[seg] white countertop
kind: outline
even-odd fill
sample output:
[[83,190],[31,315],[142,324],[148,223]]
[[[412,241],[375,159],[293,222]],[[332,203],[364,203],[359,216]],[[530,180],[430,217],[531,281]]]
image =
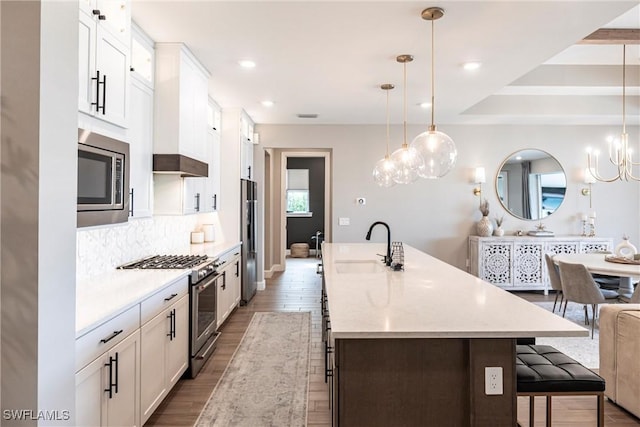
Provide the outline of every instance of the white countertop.
[[[135,270],[122,270],[114,269],[104,274],[86,279],[79,280],[76,285],[76,338],[121,313],[158,291],[179,279],[188,275],[192,271],[188,269],[180,270]],[[184,248],[179,254],[205,254],[211,257],[216,257],[239,246],[241,242],[216,242],[212,243],[194,244]]]
[[[512,294],[405,244],[404,249],[405,271],[392,271],[380,262],[381,257],[376,255],[386,253],[386,244],[354,243],[323,243],[323,270],[331,322],[331,330],[333,338],[506,338],[552,336],[589,336],[586,329]],[[365,272],[374,269],[370,261],[374,261],[384,268],[377,272]]]

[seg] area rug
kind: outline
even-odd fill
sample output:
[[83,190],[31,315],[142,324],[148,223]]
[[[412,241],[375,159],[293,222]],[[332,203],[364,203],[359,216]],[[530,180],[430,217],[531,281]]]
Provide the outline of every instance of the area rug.
[[[567,307],[565,318],[589,330],[589,337],[540,337],[536,339],[536,344],[540,344],[549,345],[564,353],[587,367],[593,369],[599,369],[599,334],[598,323],[597,321],[593,339],[591,337],[591,325],[584,325],[584,310],[582,304],[573,303],[569,303]],[[553,302],[535,302],[535,304],[551,312],[553,306]],[[590,306],[589,309],[589,316],[590,322],[592,314]],[[558,313],[558,308],[556,307],[556,312],[560,317],[562,313]]]
[[195,424],[196,427],[213,426],[244,426],[248,427],[269,426],[304,426],[306,422],[310,351],[310,312],[257,312],[252,319],[236,351]]

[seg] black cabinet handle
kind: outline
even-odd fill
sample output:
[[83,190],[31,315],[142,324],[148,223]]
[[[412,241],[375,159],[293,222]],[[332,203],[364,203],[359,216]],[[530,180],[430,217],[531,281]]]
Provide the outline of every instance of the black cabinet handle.
[[130,72],[134,72],[135,70],[135,68],[134,67],[130,67]]
[[109,381],[108,388],[104,389],[104,392],[107,392],[109,395],[109,399],[113,398],[113,392],[118,393],[118,352],[116,352],[114,357],[109,356],[109,362],[104,365],[109,367]]
[[98,17],[99,20],[106,20],[106,15],[99,14]]
[[213,210],[217,210],[217,194],[214,194],[213,197]]
[[[96,69],[96,77],[92,77],[91,80],[96,80],[96,91],[95,95],[96,97],[96,101],[90,104],[96,106],[96,112],[100,112],[101,108],[104,115],[106,113],[105,108],[106,86],[106,75],[103,75],[103,79],[104,80],[100,81],[100,71]],[[100,105],[100,88],[101,84],[103,89],[102,94],[102,105]]]
[[106,392],[109,394],[109,398],[110,400],[113,396],[113,390],[112,392],[113,383],[112,378],[113,380],[113,358],[111,357],[109,358],[109,362],[104,365],[109,367],[109,381],[108,388],[104,389],[104,392]]
[[98,9],[93,9],[92,12],[93,15],[100,15],[100,10]]
[[122,328],[121,330],[117,331],[115,331],[108,337],[104,338],[99,341],[102,343],[106,343],[114,338],[123,332]]
[[92,77],[91,80],[95,80],[96,82],[96,88],[95,97],[96,101],[91,103],[91,105],[95,105],[96,107],[96,111],[99,111],[100,107],[99,105],[100,85],[100,72],[98,69],[96,72],[96,77]]
[[103,75],[102,89],[102,106],[100,107],[102,110],[102,114],[105,115],[106,113],[106,92],[107,80],[106,82],[107,76],[105,75]]
[[216,127],[212,127],[213,130],[216,131],[217,131],[217,128]]
[[251,179],[251,166],[248,166],[248,178]]
[[223,272],[222,279],[223,283],[222,285],[222,289],[225,290],[226,288],[226,272],[227,271]]
[[239,261],[236,261],[236,271],[235,276],[238,277],[239,277]]
[[175,337],[175,309],[172,309],[170,313],[167,317],[170,321],[170,332],[166,335],[170,337],[171,342]]
[[172,319],[173,323],[172,330],[173,338],[177,337],[176,336],[176,311],[175,307],[172,311],[173,317]]
[[195,198],[195,211],[198,212],[200,211],[200,193],[196,193]]
[[130,205],[129,216],[133,217],[134,215],[134,190],[132,187],[130,190]]
[[118,392],[118,386],[119,378],[118,369],[119,365],[118,358],[118,351],[117,353],[116,351],[114,360],[115,368],[115,379],[114,386],[116,395]]
[[170,297],[165,298],[164,301],[169,301],[178,295],[177,293],[172,293]]

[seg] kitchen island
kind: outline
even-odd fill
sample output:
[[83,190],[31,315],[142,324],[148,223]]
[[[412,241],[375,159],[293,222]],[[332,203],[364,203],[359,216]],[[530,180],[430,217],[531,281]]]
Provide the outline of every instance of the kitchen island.
[[[404,271],[393,271],[384,265],[377,254],[385,254],[386,244],[325,244],[323,248],[323,290],[325,294],[325,323],[330,326],[330,333],[326,334],[329,351],[328,369],[332,376],[334,422],[338,425],[375,425],[494,426],[516,426],[515,342],[517,338],[545,336],[588,336],[587,330],[482,280],[404,244]],[[502,394],[485,394],[485,367],[502,367]]]

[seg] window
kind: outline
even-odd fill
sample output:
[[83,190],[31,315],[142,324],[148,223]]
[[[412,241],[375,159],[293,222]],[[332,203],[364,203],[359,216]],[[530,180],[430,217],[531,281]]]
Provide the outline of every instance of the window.
[[286,179],[286,189],[287,215],[292,216],[309,216],[312,214],[309,210],[309,169],[288,169]]

